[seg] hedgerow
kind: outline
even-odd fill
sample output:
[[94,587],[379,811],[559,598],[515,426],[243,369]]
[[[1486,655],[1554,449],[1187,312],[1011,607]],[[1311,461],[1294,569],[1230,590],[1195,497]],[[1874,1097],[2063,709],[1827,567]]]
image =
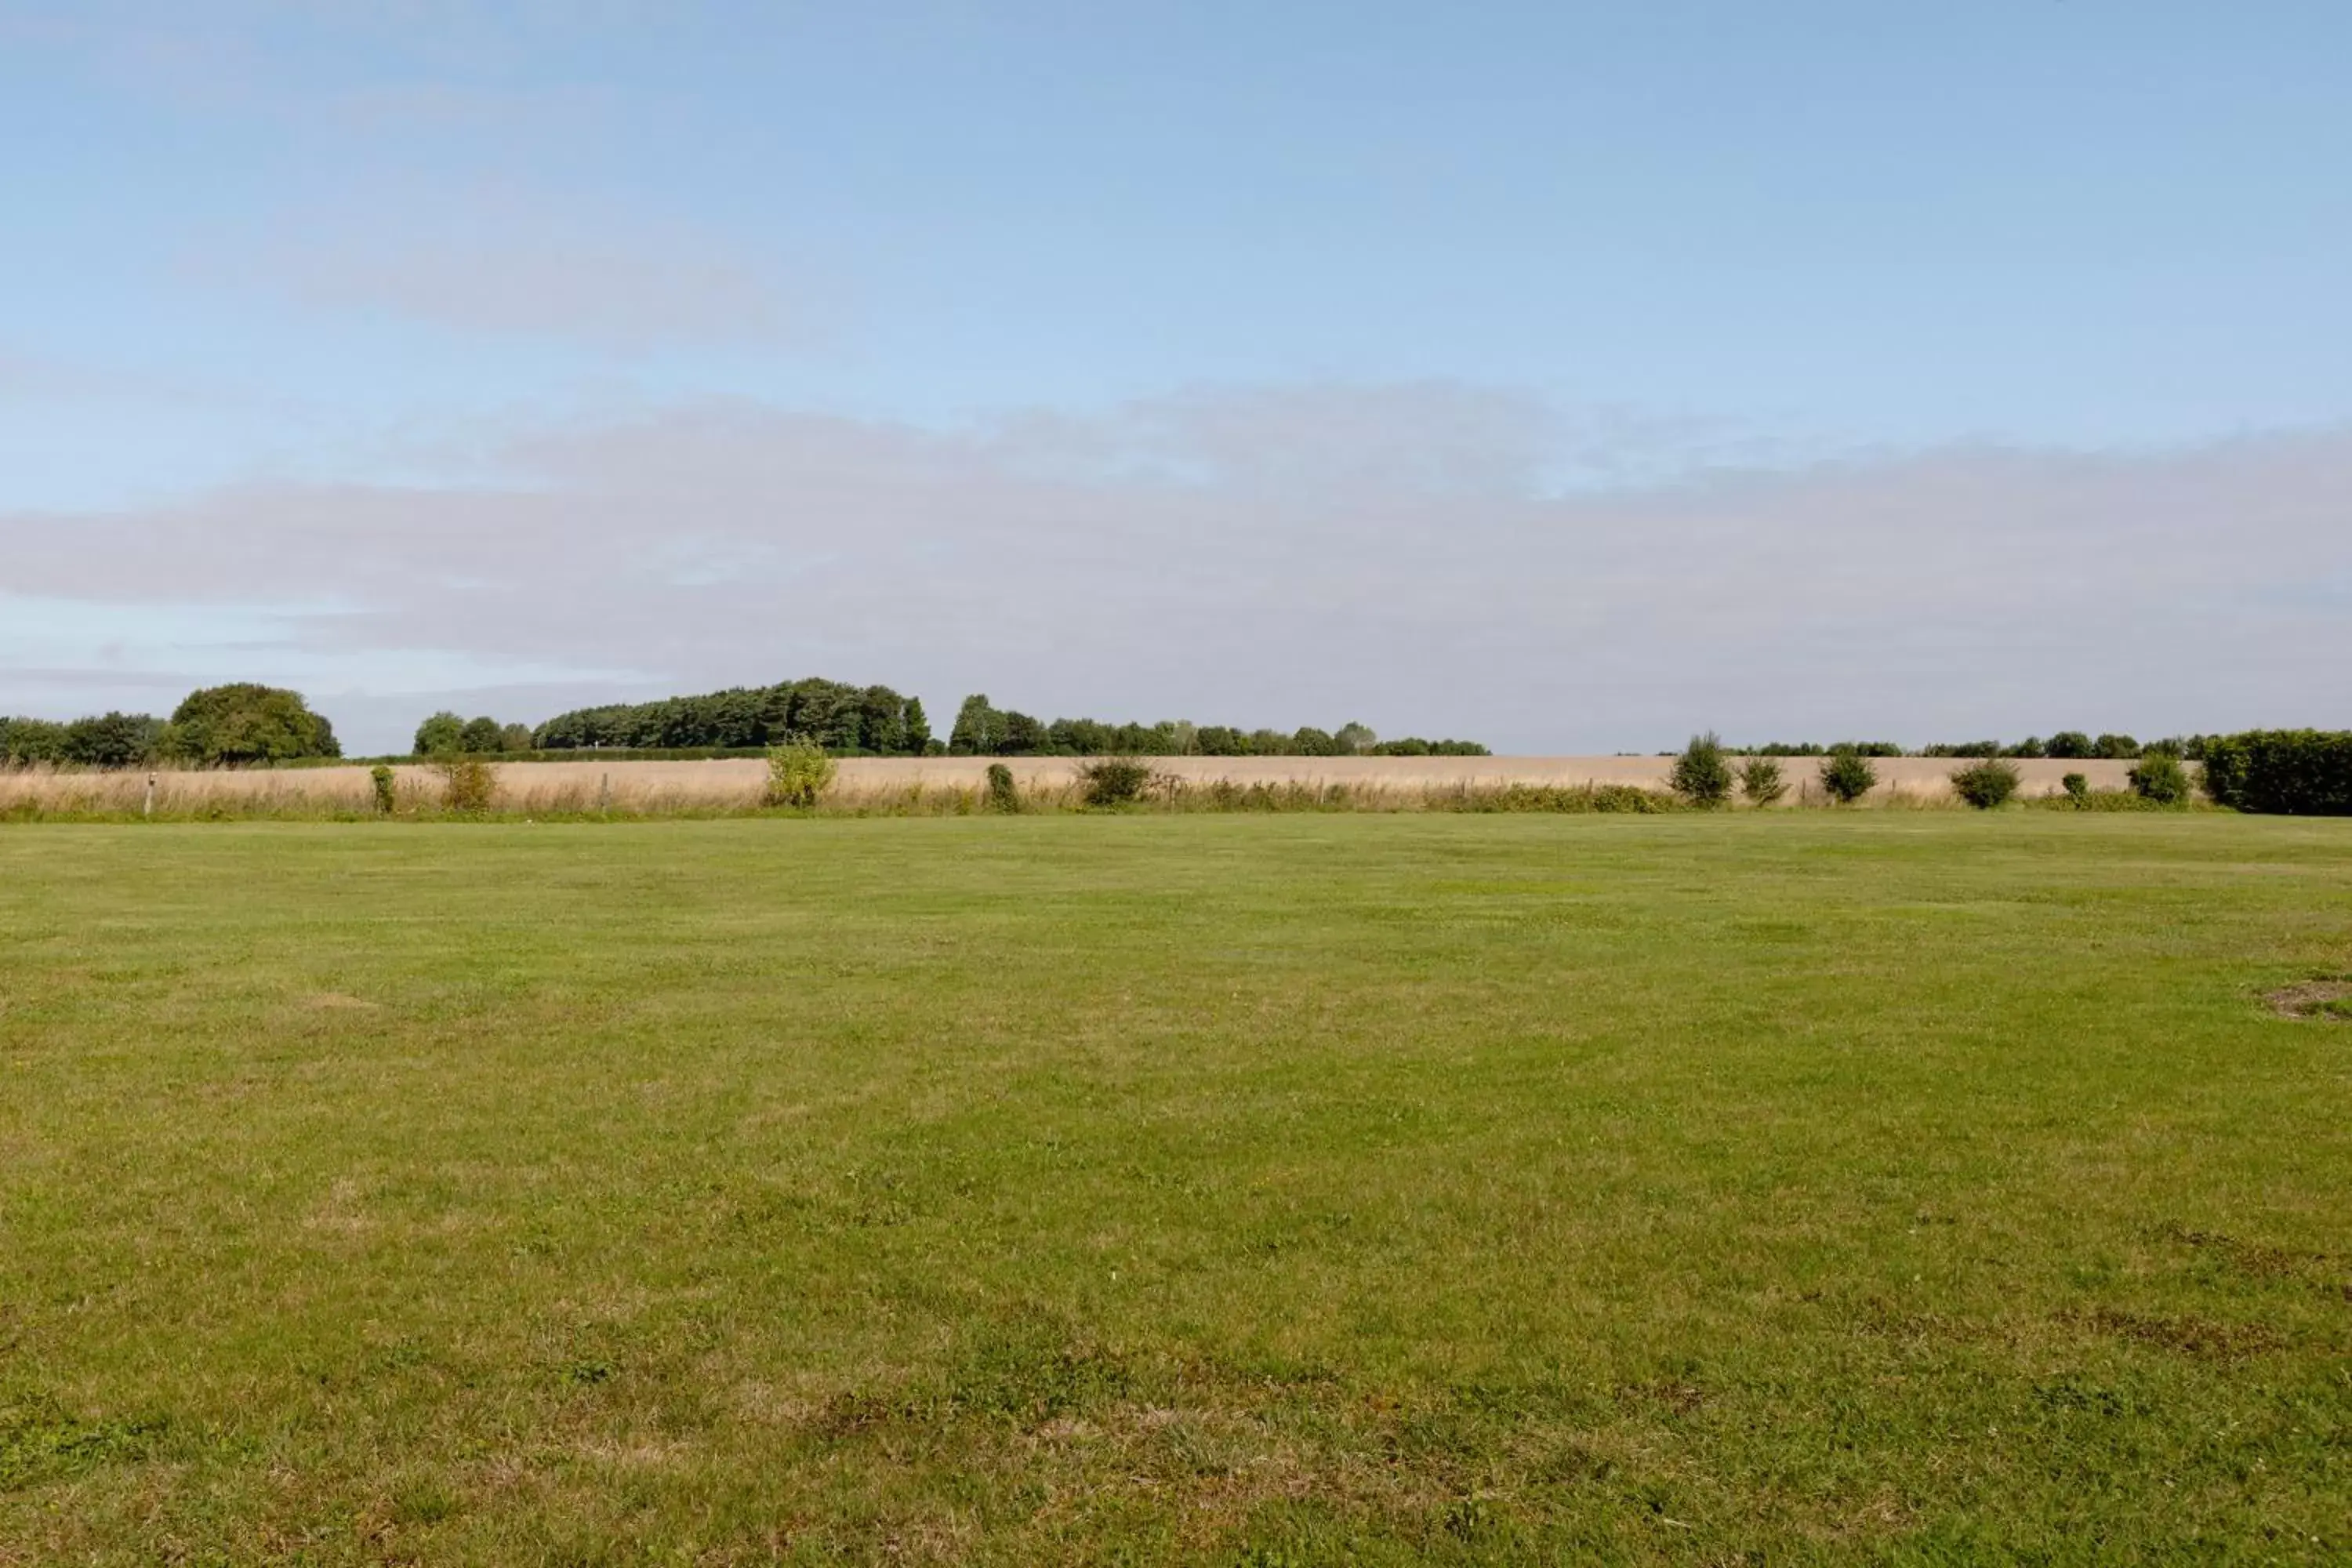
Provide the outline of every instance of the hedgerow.
[[2205,789],[2218,804],[2252,813],[2318,816],[2352,816],[2352,732],[2307,730],[2255,731],[2206,738],[2202,746]]

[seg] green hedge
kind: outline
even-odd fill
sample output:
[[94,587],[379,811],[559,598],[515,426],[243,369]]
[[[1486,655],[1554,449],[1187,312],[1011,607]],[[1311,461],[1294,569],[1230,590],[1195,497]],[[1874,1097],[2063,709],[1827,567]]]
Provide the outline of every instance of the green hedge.
[[2259,731],[2208,738],[2203,746],[2206,790],[2217,803],[2242,811],[2266,814],[2352,816],[2352,731]]

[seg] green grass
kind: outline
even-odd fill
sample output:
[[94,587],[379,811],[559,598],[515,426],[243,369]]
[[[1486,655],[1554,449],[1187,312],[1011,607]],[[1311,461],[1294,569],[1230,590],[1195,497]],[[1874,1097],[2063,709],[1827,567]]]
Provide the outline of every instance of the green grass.
[[2352,824],[2213,816],[1790,813],[1673,817],[1214,816],[0,829],[0,1563],[1506,1562],[2333,1562],[2352,1550],[2352,1026],[2273,1017],[2264,990],[2352,967]]

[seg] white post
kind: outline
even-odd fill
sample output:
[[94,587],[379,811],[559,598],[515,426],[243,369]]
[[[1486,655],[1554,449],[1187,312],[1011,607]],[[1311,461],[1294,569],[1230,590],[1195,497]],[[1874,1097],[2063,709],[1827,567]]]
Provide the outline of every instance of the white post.
[[146,787],[142,811],[142,818],[152,818],[156,780],[156,776],[152,771],[147,777]]

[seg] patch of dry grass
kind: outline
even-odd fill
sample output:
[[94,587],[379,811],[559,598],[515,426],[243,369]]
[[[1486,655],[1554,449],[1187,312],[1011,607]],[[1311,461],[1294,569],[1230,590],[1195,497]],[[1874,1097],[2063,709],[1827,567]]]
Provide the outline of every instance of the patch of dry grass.
[[[1664,795],[1670,758],[1150,758],[1156,784],[1147,805],[1186,810],[1588,810],[1590,796],[1628,791]],[[368,769],[340,766],[252,771],[0,769],[0,819],[111,820],[348,819],[376,815]],[[583,762],[497,763],[492,814],[545,819],[686,817],[752,814],[766,808],[767,764],[755,758],[697,762]],[[986,758],[881,759],[844,759],[817,811],[856,816],[968,816],[984,809]],[[1952,763],[1937,759],[1883,759],[1881,784],[1864,804],[1897,809],[1947,808],[1956,804],[1948,781]],[[1030,809],[1059,812],[1082,806],[1077,759],[1003,759]],[[395,816],[430,819],[441,814],[446,785],[437,769],[424,764],[395,767]],[[2121,787],[2126,763],[2022,763],[2029,795],[2058,792],[2058,770],[2089,772],[2100,788]],[[1810,759],[1788,759],[1791,793],[1780,808],[1827,805]]]

